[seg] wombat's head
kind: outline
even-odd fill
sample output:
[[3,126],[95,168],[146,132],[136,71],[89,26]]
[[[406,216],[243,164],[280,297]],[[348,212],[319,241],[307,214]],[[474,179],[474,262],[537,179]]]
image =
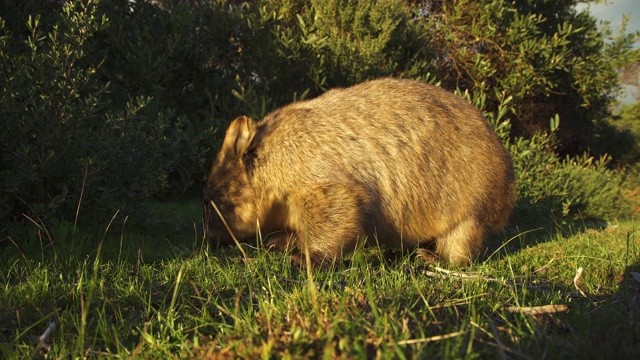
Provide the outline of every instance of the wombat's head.
[[257,216],[255,205],[255,193],[250,181],[246,165],[247,158],[246,154],[254,134],[255,124],[253,120],[243,116],[236,119],[230,124],[221,147],[213,163],[204,191],[204,211],[205,233],[208,240],[214,244],[223,245],[234,244],[230,232],[239,240],[248,239],[255,233]]

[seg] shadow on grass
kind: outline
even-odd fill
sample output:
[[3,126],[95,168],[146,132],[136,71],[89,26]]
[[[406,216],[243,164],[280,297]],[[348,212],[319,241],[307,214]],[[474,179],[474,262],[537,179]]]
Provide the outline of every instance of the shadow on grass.
[[618,289],[615,293],[596,297],[587,305],[582,313],[582,322],[590,325],[585,329],[577,329],[583,334],[579,337],[584,343],[583,348],[597,349],[597,353],[608,354],[610,358],[629,359],[636,358],[640,352],[640,246],[632,234],[627,233],[627,253],[625,257],[626,266],[624,272],[616,275]]
[[640,353],[640,278],[636,279],[631,273],[640,273],[640,254],[636,253],[635,262],[627,266],[622,274],[616,274],[619,279],[617,292],[595,296],[587,294],[586,298],[581,298],[576,302],[574,311],[567,315],[567,322],[571,325],[573,354],[576,358],[589,357],[593,354],[607,354],[607,358],[616,359],[635,359]]
[[[149,203],[143,206],[143,210],[129,216],[122,213],[115,213],[111,219],[104,219],[98,224],[88,225],[81,222],[77,226],[70,222],[50,222],[46,225],[29,224],[18,234],[0,243],[0,260],[7,261],[18,258],[45,260],[54,254],[63,258],[82,258],[95,256],[100,245],[100,255],[102,260],[132,263],[153,262],[188,256],[207,245],[203,239],[201,203],[191,198]],[[593,229],[602,230],[608,225],[602,219],[593,219],[569,221],[560,214],[555,216],[550,210],[562,208],[557,199],[550,198],[532,203],[531,199],[519,199],[509,224],[503,233],[492,236],[486,241],[484,251],[478,260],[483,262],[489,258],[495,259],[505,253],[514,254],[525,248],[556,239],[560,236],[567,236]],[[389,261],[398,261],[404,255],[385,249],[382,255]],[[227,249],[220,249],[217,253],[228,253]]]
[[[535,323],[541,325],[537,331],[540,341],[556,349],[552,358],[599,358],[626,359],[636,358],[640,351],[640,278],[640,274],[640,245],[635,238],[636,230],[632,227],[613,227],[600,231],[593,231],[591,226],[579,224],[569,228],[574,237],[567,240],[560,240],[561,244],[556,247],[540,246],[541,251],[552,249],[555,254],[542,266],[534,259],[536,249],[526,252],[527,256],[512,261],[516,270],[528,275],[527,281],[535,280],[535,286],[530,289],[531,294],[538,293],[543,299],[546,293],[554,293],[565,294],[568,310],[557,314],[548,314],[538,317]],[[566,228],[561,227],[554,233],[545,237],[536,237],[533,242],[525,242],[525,246],[533,246],[565,235]],[[580,274],[572,281],[572,269]],[[527,263],[528,256],[532,256],[531,264]],[[524,252],[524,246],[515,250]],[[535,270],[531,271],[532,263]],[[524,270],[519,269],[524,264]],[[626,237],[626,246],[623,244]]]
[[554,240],[560,237],[566,237],[592,230],[602,231],[609,225],[606,220],[598,218],[582,218],[555,213],[553,209],[561,209],[562,206],[559,199],[553,198],[548,198],[533,202],[530,198],[520,198],[517,203],[509,222],[504,231],[489,237],[485,244],[485,251],[479,258],[480,262],[491,258],[500,257],[503,253],[514,254],[523,249]]
[[81,214],[77,225],[69,221],[50,220],[44,221],[32,220],[14,227],[0,243],[0,261],[10,263],[18,259],[31,260],[43,262],[54,259],[77,260],[81,261],[87,258],[94,258],[99,252],[100,260],[127,263],[154,262],[188,256],[204,245],[201,226],[202,213],[198,202],[190,198],[167,202],[156,202],[142,205],[140,210],[130,215],[117,212],[110,218],[102,219],[98,222],[83,222]]

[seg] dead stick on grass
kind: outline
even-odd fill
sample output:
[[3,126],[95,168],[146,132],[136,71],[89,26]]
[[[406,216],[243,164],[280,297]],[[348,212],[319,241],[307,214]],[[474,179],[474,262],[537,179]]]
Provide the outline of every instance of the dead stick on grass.
[[437,267],[433,267],[435,272],[427,270],[423,271],[423,273],[430,277],[434,277],[441,274],[445,274],[450,277],[453,277],[465,279],[481,279],[486,281],[495,282],[505,283],[504,281],[499,279],[488,277],[482,275],[476,274],[467,274],[453,271]]
[[510,313],[519,313],[527,315],[536,315],[551,314],[555,313],[564,312],[568,310],[570,306],[562,304],[555,305],[551,305],[537,306],[529,307],[509,306],[504,308],[504,310]]
[[403,340],[396,343],[399,345],[405,345],[430,342],[443,340],[451,338],[456,337],[465,333],[465,331],[456,331],[458,332],[453,332],[448,334],[438,335],[430,337],[417,339],[413,339]]
[[578,290],[581,295],[586,298],[587,296],[580,287],[579,288],[578,282],[580,279],[583,271],[583,267],[579,267],[573,280],[574,285],[576,289],[577,290]]
[[36,353],[41,349],[47,352],[51,350],[51,345],[49,345],[46,341],[49,336],[50,336],[51,332],[55,329],[56,325],[54,321],[50,321],[49,325],[42,335],[38,338],[38,343],[36,347]]

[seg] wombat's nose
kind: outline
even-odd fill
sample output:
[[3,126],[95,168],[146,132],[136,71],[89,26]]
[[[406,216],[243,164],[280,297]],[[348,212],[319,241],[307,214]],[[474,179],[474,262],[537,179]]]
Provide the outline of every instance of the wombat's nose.
[[208,231],[207,238],[207,240],[211,246],[216,247],[220,247],[227,246],[232,244],[231,239],[229,236],[225,236],[224,233],[217,231]]

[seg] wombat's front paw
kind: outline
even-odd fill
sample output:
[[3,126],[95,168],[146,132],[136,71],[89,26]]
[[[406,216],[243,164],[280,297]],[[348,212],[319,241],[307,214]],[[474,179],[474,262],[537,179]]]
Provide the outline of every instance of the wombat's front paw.
[[415,256],[416,258],[421,260],[427,263],[428,264],[436,264],[440,262],[440,259],[436,254],[429,250],[425,248],[418,248],[416,251]]
[[264,247],[267,251],[276,250],[274,251],[286,252],[290,251],[296,247],[297,240],[297,236],[295,234],[291,234],[284,231],[280,231],[275,233],[269,234],[265,243],[264,242]]
[[291,257],[291,265],[301,270],[306,269],[309,264],[312,269],[317,269],[328,270],[339,260],[335,258],[329,257],[322,255],[315,254],[310,254],[308,261],[305,254],[300,252],[294,252]]

